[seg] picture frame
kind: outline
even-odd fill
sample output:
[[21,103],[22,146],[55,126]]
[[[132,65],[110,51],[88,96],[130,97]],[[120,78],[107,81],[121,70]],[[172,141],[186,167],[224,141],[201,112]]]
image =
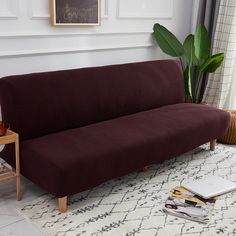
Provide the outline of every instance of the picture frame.
[[54,26],[100,26],[101,24],[101,0],[50,0],[51,25]]

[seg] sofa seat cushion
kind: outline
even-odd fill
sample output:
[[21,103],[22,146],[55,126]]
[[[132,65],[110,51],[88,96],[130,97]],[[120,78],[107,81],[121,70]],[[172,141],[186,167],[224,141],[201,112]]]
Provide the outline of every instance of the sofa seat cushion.
[[227,113],[218,110],[205,105],[187,104],[181,104],[171,105],[118,118],[74,129],[64,131],[21,142],[21,170],[24,176],[29,176],[32,181],[39,185],[58,197],[76,193],[92,187],[112,178],[126,174],[132,171],[177,155],[184,151],[188,151],[210,140],[212,140],[222,135],[228,125],[229,117]]

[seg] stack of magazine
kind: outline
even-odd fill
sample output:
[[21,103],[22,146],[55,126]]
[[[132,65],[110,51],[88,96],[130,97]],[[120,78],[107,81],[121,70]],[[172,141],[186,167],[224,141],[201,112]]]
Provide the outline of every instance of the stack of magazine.
[[218,176],[212,175],[214,176],[210,176],[191,182],[183,182],[181,187],[177,187],[173,190],[171,195],[168,198],[163,209],[163,211],[169,214],[202,223],[209,223],[215,203],[218,197],[217,196],[227,193],[231,191],[236,190],[236,183]]
[[172,193],[168,198],[163,209],[164,212],[172,215],[175,216],[195,221],[206,224],[209,223],[215,203],[217,199],[217,197],[212,197],[208,199],[201,198],[201,197],[193,193],[182,187],[176,187],[172,192]]

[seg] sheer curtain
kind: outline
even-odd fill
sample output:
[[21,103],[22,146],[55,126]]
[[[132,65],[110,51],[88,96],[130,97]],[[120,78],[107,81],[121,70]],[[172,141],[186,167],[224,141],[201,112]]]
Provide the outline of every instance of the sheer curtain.
[[[233,73],[232,82],[231,88],[227,97],[226,102],[224,107],[228,109],[231,109],[236,110],[236,62],[234,65],[234,69]],[[236,55],[236,52],[235,53]]]
[[213,54],[224,52],[225,54],[225,59],[221,67],[214,74],[210,74],[208,80],[207,86],[204,94],[203,101],[213,106],[221,108],[229,108],[236,105],[236,93],[234,92],[236,87],[235,81],[236,79],[236,72],[235,68],[236,64],[236,0],[221,0],[220,3],[219,12],[217,20],[216,29],[213,39],[214,39],[213,46]]

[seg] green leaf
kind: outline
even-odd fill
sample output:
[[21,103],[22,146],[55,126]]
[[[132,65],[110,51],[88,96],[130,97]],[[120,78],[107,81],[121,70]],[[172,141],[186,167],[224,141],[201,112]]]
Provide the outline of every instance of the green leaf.
[[220,54],[216,54],[207,59],[204,64],[200,66],[198,72],[199,70],[199,74],[200,73],[206,72],[211,73],[215,72],[217,68],[221,65],[224,59],[224,53],[218,53]]
[[187,65],[184,71],[184,78],[185,92],[186,96],[190,95],[189,94],[188,83],[188,69],[189,71],[188,67]]
[[186,96],[189,96],[192,100],[192,92],[191,77],[191,67],[187,66],[186,67],[184,71],[184,76],[185,92]]
[[176,37],[168,30],[163,26],[157,23],[156,23],[153,28],[154,34],[155,39],[157,43],[163,52],[171,56],[175,57],[179,57],[183,55],[184,54],[184,50],[182,45]]
[[183,45],[184,49],[184,54],[186,58],[189,65],[198,65],[198,60],[195,55],[194,39],[194,35],[190,34],[185,40]]
[[200,61],[208,58],[210,54],[210,50],[211,44],[209,35],[207,31],[207,30],[204,25],[199,24],[196,30],[195,36],[194,38],[195,54],[198,59]]

